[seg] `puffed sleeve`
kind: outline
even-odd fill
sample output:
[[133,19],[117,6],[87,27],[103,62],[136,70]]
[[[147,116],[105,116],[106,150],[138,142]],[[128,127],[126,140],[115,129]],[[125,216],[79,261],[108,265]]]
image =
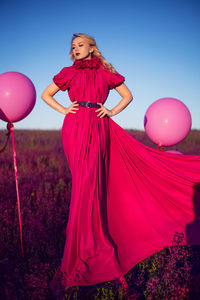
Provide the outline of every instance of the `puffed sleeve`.
[[104,68],[105,73],[105,77],[110,89],[112,89],[118,86],[124,82],[125,81],[125,77],[118,73],[119,72],[113,73],[108,70],[109,69]]
[[70,88],[71,84],[72,76],[73,78],[73,72],[74,74],[72,67],[64,67],[60,72],[53,77],[53,81],[60,89],[60,90],[64,91],[69,88]]

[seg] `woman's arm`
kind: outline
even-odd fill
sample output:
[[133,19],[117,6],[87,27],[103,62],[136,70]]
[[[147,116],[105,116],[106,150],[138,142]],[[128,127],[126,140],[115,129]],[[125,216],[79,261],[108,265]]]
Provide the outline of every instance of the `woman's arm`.
[[115,88],[115,90],[119,93],[122,98],[120,102],[113,108],[110,110],[109,110],[101,104],[103,103],[97,103],[102,106],[100,107],[102,108],[97,109],[96,112],[100,111],[98,112],[100,113],[96,116],[100,116],[100,118],[104,117],[106,115],[110,117],[115,115],[119,113],[131,102],[133,98],[131,93],[127,86],[123,83],[122,84]]
[[72,110],[77,110],[79,109],[74,107],[77,106],[78,106],[77,101],[75,101],[67,108],[58,103],[53,97],[60,89],[58,87],[53,81],[44,91],[41,96],[42,100],[43,100],[50,106],[57,111],[61,113],[66,115],[67,114],[70,112],[71,113],[76,113],[76,112]]

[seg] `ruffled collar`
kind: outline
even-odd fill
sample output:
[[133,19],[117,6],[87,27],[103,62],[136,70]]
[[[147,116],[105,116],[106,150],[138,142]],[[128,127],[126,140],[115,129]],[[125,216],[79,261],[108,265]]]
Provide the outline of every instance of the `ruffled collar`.
[[83,69],[87,68],[94,69],[98,69],[100,67],[101,61],[98,57],[94,56],[89,60],[85,59],[75,60],[73,66],[74,64],[75,69]]

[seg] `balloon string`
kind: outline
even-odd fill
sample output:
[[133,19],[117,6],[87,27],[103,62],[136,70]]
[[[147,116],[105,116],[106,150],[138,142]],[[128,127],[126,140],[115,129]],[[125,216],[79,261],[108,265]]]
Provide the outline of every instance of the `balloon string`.
[[6,133],[7,137],[5,144],[0,150],[0,153],[4,152],[5,148],[6,149],[10,135],[11,131],[10,128],[10,124],[12,123],[8,123],[7,126],[7,128],[8,132]]
[[160,150],[160,147],[162,152],[164,151],[164,147],[162,145],[158,144],[157,146],[157,150]]
[[22,231],[21,220],[20,205],[19,194],[18,185],[17,170],[16,153],[15,148],[14,131],[14,125],[12,123],[8,123],[8,126],[6,127],[10,126],[10,131],[12,134],[12,138],[13,154],[14,164],[15,178],[16,188],[17,198],[18,212],[19,220],[20,236],[21,249],[22,255],[23,260],[24,258],[23,246],[22,237]]

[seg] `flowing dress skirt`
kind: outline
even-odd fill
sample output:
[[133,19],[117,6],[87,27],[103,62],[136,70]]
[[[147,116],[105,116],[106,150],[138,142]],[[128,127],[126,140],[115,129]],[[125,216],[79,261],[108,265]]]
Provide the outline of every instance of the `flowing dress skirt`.
[[180,155],[169,153],[165,153],[149,148],[136,140],[110,118],[106,117],[100,118],[96,116],[95,108],[79,107],[78,113],[66,115],[62,130],[62,139],[64,149],[72,176],[72,189],[69,216],[66,231],[66,239],[63,257],[60,265],[54,277],[55,281],[59,279],[64,287],[82,285],[91,285],[119,278],[126,273],[139,262],[154,253],[172,244],[172,239],[175,232],[184,233],[183,245],[191,245],[200,244],[200,156],[194,155]]

